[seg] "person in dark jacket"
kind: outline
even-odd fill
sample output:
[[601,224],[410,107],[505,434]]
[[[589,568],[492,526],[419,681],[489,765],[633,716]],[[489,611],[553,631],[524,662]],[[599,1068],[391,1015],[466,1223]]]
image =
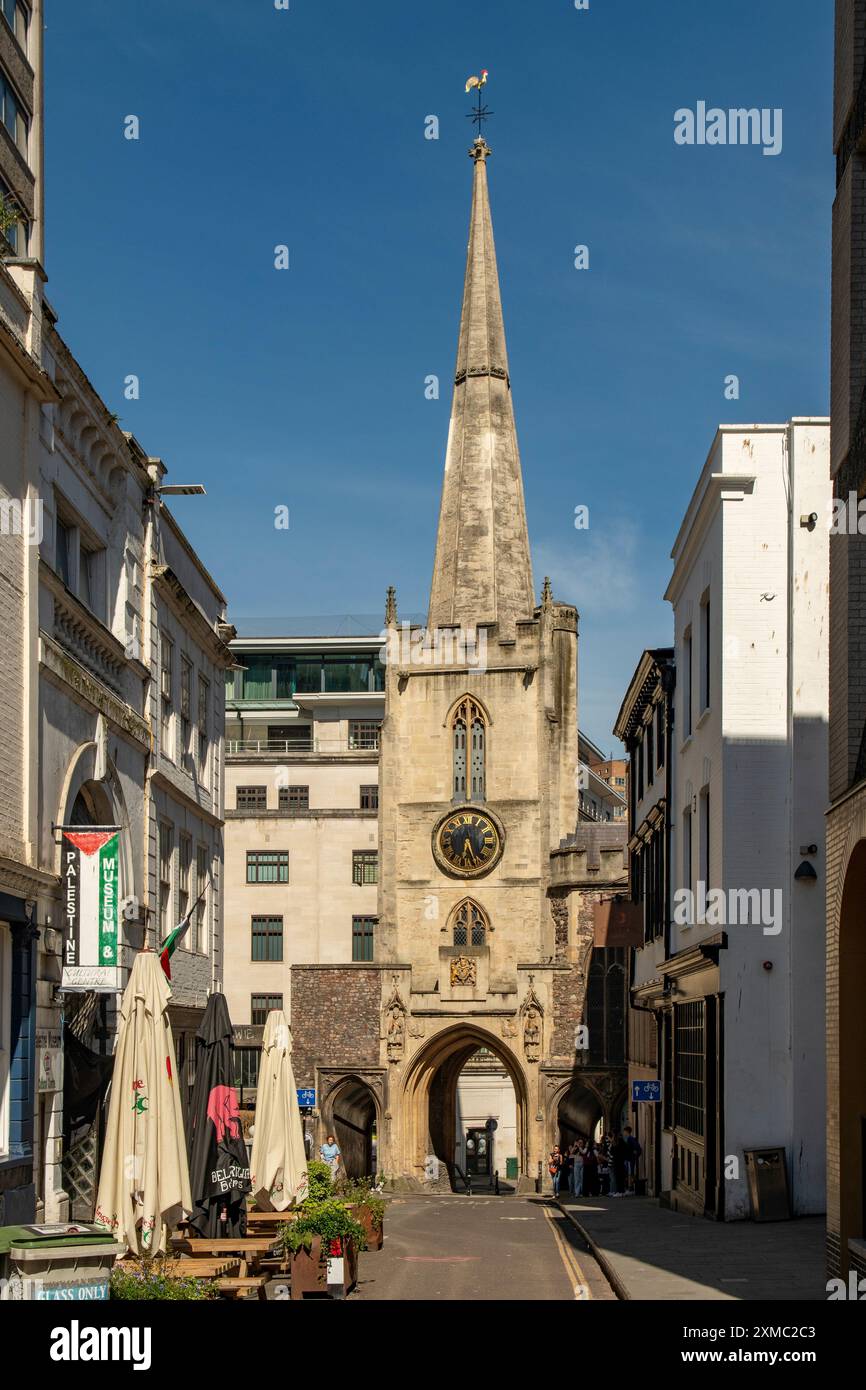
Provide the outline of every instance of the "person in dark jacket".
[[622,1133],[616,1132],[611,1146],[610,1163],[611,1178],[610,1189],[610,1196],[619,1197],[625,1195],[627,1178],[627,1165],[629,1154],[628,1146]]

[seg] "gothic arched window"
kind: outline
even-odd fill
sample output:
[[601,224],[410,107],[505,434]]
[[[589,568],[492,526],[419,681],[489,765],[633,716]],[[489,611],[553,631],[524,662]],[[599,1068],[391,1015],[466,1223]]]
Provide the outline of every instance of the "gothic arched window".
[[625,1014],[627,995],[624,948],[597,948],[593,949],[588,975],[584,1017],[588,1029],[590,1061],[594,1064],[620,1064],[625,1058]]
[[458,946],[485,946],[489,924],[485,914],[478,904],[467,898],[458,907],[453,916],[453,945]]
[[486,723],[481,707],[468,695],[458,705],[452,718],[453,796],[455,800],[483,801],[485,797],[485,759]]

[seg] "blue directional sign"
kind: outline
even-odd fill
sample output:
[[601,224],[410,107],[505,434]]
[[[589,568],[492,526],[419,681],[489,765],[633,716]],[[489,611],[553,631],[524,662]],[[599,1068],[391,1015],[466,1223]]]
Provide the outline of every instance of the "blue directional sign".
[[661,1080],[632,1080],[632,1103],[661,1102]]
[[309,1108],[311,1109],[315,1107],[315,1089],[309,1088],[297,1088],[297,1097],[299,1108]]

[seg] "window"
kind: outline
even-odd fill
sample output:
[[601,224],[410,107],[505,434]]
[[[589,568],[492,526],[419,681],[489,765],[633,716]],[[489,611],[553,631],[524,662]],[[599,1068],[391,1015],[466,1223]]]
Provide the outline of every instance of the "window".
[[589,1034],[589,1059],[592,1064],[621,1064],[625,1056],[625,1027],[627,987],[625,965],[626,947],[593,947],[587,983],[585,1018]]
[[701,675],[701,712],[709,708],[710,704],[711,684],[711,642],[710,619],[710,598],[708,590],[702,601],[701,608],[701,648],[702,652]]
[[252,939],[251,960],[256,961],[274,962],[283,960],[283,916],[253,916],[251,925]]
[[190,875],[192,852],[192,842],[191,837],[185,834],[181,834],[179,840],[178,875],[178,904],[179,922],[186,918],[190,903]]
[[458,906],[453,918],[453,943],[456,947],[469,945],[480,947],[485,945],[488,923],[485,914],[478,905],[469,899]]
[[267,787],[263,786],[238,786],[236,793],[236,810],[267,810]]
[[0,117],[20,152],[26,157],[28,144],[29,116],[6,75],[0,69]]
[[352,862],[352,875],[353,883],[359,885],[370,885],[378,883],[378,853],[374,851],[353,851]]
[[[692,814],[690,806],[683,814],[683,887],[692,892],[693,867],[692,824]],[[691,921],[687,925],[694,925]]]
[[196,896],[197,904],[195,915],[193,949],[201,953],[205,953],[207,949],[207,935],[206,931],[208,904],[208,849],[206,845],[198,844],[196,854]]
[[664,702],[662,701],[656,707],[656,743],[657,765],[659,769],[663,766],[665,759],[665,733],[664,710]]
[[186,657],[181,656],[180,707],[181,729],[181,754],[190,751],[192,680],[192,666]]
[[173,665],[174,647],[170,639],[162,631],[160,638],[161,671],[160,686],[160,715],[162,752],[168,759],[173,757],[172,729],[173,683]]
[[88,549],[82,544],[79,551],[79,572],[78,597],[92,612],[96,613],[99,601],[98,576],[98,569],[102,553],[94,549]]
[[362,916],[352,916],[352,961],[373,961],[374,957],[373,947],[374,929],[378,919],[374,917]]
[[261,1055],[261,1048],[254,1048],[232,1047],[233,1083],[240,1093],[238,1099],[240,1106],[244,1104],[243,1095],[244,1091],[255,1091],[257,1087]]
[[685,677],[684,690],[684,728],[686,738],[690,737],[693,731],[693,696],[692,673],[692,632],[689,626],[684,636],[683,659]]
[[289,882],[289,856],[287,851],[248,851],[246,855],[246,880],[248,884],[285,884]]
[[159,911],[160,939],[163,940],[170,930],[177,924],[171,920],[173,828],[168,822],[160,822],[158,830],[159,890]]
[[378,785],[362,785],[360,788],[360,809],[365,810],[378,810]]
[[644,741],[642,738],[636,748],[636,755],[638,776],[637,781],[637,798],[638,802],[644,797],[644,763],[645,759],[644,750]]
[[653,784],[655,768],[654,755],[654,732],[652,720],[646,726],[645,734],[646,750],[646,759],[647,763],[646,772],[647,785],[650,786]]
[[2,0],[2,12],[8,25],[15,35],[21,48],[26,52],[27,48],[27,40],[30,18],[30,9],[20,0]]
[[300,811],[309,809],[309,786],[305,785],[279,787],[279,810]]
[[5,180],[0,177],[0,205],[3,215],[2,235],[16,256],[26,256],[29,245],[29,223],[17,197],[11,190]]
[[71,562],[73,535],[70,527],[58,516],[56,520],[55,555],[55,565],[56,571],[68,590],[72,588],[72,579]]
[[484,717],[478,704],[468,696],[460,702],[452,717],[453,800],[466,800],[483,801],[485,797],[485,741],[486,729]]
[[675,1125],[697,1136],[704,1135],[704,1097],[705,1033],[704,1000],[697,1000],[675,1006],[674,1013],[675,1050],[674,1055],[675,1078],[674,1085]]
[[11,1033],[12,980],[11,975],[12,949],[11,931],[6,923],[0,923],[0,1156],[8,1155],[9,1148],[10,1110]]
[[700,852],[700,876],[707,892],[712,886],[710,876],[711,872],[710,853],[710,798],[708,787],[702,793],[700,799],[700,829],[701,833]]
[[261,1026],[266,1023],[268,1014],[273,1010],[283,1010],[283,996],[280,992],[272,994],[251,994],[251,1005],[250,1010],[251,1024],[255,1026]]
[[378,750],[381,721],[349,720],[349,748],[353,750]]
[[207,782],[209,739],[209,699],[210,683],[199,671],[198,682],[198,698],[197,721],[199,775],[203,781]]

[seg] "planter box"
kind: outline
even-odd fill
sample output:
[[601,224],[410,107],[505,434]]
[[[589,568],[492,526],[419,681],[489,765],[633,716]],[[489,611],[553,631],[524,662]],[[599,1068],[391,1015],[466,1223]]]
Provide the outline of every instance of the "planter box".
[[384,1219],[381,1227],[376,1228],[373,1223],[373,1218],[371,1210],[362,1204],[350,1208],[352,1217],[362,1226],[365,1232],[367,1249],[373,1251],[381,1250],[383,1245],[383,1233]]
[[303,1299],[306,1294],[329,1295],[339,1298],[343,1297],[356,1286],[358,1251],[353,1241],[343,1241],[343,1283],[335,1287],[327,1282],[327,1260],[323,1251],[321,1237],[315,1236],[310,1251],[301,1250],[291,1255],[291,1300]]

